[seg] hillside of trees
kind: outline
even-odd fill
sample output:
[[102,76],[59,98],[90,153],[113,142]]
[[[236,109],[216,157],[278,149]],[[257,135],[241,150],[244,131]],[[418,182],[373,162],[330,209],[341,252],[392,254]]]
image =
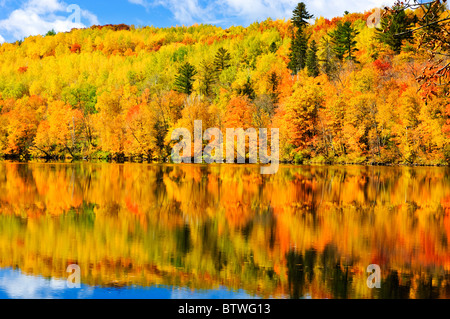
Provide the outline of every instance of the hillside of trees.
[[382,11],[381,27],[371,29],[366,22],[373,12],[349,13],[331,20],[313,16],[302,2],[297,5],[291,20],[269,20],[254,23],[247,28],[236,26],[225,29],[209,25],[163,28],[118,25],[96,26],[64,33],[49,32],[46,36],[31,36],[15,43],[3,43],[0,47],[0,157],[26,159],[35,157],[162,161],[169,160],[172,146],[171,133],[175,128],[184,127],[193,131],[193,120],[203,120],[203,128],[218,127],[224,132],[226,128],[280,128],[281,161],[300,163],[366,163],[439,165],[450,163],[450,99],[449,95],[450,63],[450,26],[448,19],[450,12],[440,0],[427,5],[397,5]]

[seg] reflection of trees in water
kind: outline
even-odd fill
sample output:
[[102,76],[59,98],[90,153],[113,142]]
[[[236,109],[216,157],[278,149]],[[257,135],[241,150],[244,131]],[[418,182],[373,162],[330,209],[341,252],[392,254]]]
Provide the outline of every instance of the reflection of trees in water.
[[381,281],[381,288],[376,291],[379,297],[383,299],[408,299],[410,295],[411,285],[411,276],[407,274],[403,276],[402,284],[400,283],[398,271],[393,270]]
[[183,256],[187,254],[191,249],[192,244],[191,242],[190,233],[190,229],[189,225],[183,225],[185,226],[176,229],[175,232],[177,253],[181,253]]
[[[90,283],[105,285],[112,282],[124,284],[169,284],[186,285],[192,288],[212,288],[222,285],[267,297],[272,296],[335,298],[379,297],[384,298],[421,298],[450,297],[450,289],[448,284],[450,219],[444,208],[450,193],[450,182],[446,169],[357,167],[281,167],[277,175],[261,177],[258,166],[227,165],[223,166],[190,165],[41,164],[36,165],[0,163],[0,266],[15,266],[48,276],[66,275],[61,269],[68,260],[76,260],[90,270]],[[372,263],[379,263],[382,268],[382,289],[368,290],[366,267]]]
[[298,254],[292,251],[287,254],[286,261],[287,259],[288,278],[290,294],[290,298],[297,299],[303,297],[306,293],[304,290],[304,286],[307,279],[310,283],[314,278],[314,267],[316,256],[316,251],[312,250],[307,250],[304,255],[302,254]]
[[157,204],[160,205],[164,205],[164,202],[167,196],[167,192],[165,183],[164,182],[164,177],[171,171],[167,171],[172,168],[170,168],[159,165],[151,169],[154,171],[154,175],[152,179],[147,181],[147,182],[152,184],[154,185],[153,190],[153,196],[155,199]]
[[[443,276],[436,276],[438,277],[430,276],[426,276],[425,278],[421,278],[418,282],[417,287],[416,297],[420,299],[436,299],[440,297],[440,291],[442,287],[447,293],[447,297],[450,290],[450,285],[446,283],[443,285]],[[433,280],[437,280],[437,286],[433,286]],[[448,282],[450,276],[447,273],[446,278],[446,282]]]
[[[313,249],[308,250],[303,254],[290,251],[287,255],[288,280],[290,297],[296,299],[308,296],[313,298],[310,287],[315,281],[328,288],[332,298],[351,298],[351,290],[353,275],[349,272],[350,266],[341,264],[340,258],[337,254],[336,247],[331,246],[327,246],[323,252],[319,253]],[[319,275],[315,273],[315,269],[320,269]]]

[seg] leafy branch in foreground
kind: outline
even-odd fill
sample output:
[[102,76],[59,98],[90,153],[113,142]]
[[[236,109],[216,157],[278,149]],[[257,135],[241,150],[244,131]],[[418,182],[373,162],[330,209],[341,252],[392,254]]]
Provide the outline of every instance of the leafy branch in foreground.
[[[425,50],[429,55],[431,64],[424,68],[422,74],[416,78],[423,88],[435,95],[435,88],[439,86],[447,86],[450,81],[450,13],[447,7],[447,0],[438,0],[422,3],[416,0],[410,0],[406,1],[399,1],[391,8],[386,8],[382,18],[402,14],[408,8],[414,10],[416,26],[414,28],[394,34],[398,39],[415,36],[419,48]],[[389,33],[395,26],[393,22],[385,25],[385,32]],[[450,96],[450,91],[446,90],[445,95]],[[391,22],[395,20],[391,18]]]

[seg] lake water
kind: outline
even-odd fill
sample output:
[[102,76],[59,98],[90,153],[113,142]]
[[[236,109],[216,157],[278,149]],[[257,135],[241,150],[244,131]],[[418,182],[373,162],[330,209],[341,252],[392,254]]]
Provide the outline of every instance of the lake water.
[[[450,187],[449,168],[329,166],[281,166],[276,175],[260,175],[259,167],[251,165],[178,165],[86,163],[24,163],[0,162],[0,298],[450,298]],[[68,288],[66,266],[76,263],[80,268],[81,288]],[[368,265],[380,265],[380,288],[368,288]]]

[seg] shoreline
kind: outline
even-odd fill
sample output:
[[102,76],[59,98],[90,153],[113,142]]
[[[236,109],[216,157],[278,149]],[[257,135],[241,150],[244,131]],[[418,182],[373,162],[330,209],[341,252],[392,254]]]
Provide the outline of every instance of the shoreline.
[[[78,157],[74,158],[68,157],[53,158],[37,157],[28,157],[28,158],[12,156],[6,156],[4,157],[0,157],[0,162],[35,163],[107,163],[124,164],[128,163],[145,164],[157,164],[180,165],[257,165],[264,166],[264,164],[256,163],[257,164],[245,163],[241,164],[236,162],[234,163],[217,163],[209,164],[205,162],[201,163],[180,163],[181,164],[174,163],[168,160],[164,161],[158,160],[148,160],[141,157],[126,157],[118,159],[110,158],[86,158]],[[352,166],[375,167],[444,167],[450,167],[450,164],[441,164],[411,163],[413,164],[397,163],[359,162],[326,162],[306,161],[301,163],[293,161],[280,161],[278,165],[291,166]]]

